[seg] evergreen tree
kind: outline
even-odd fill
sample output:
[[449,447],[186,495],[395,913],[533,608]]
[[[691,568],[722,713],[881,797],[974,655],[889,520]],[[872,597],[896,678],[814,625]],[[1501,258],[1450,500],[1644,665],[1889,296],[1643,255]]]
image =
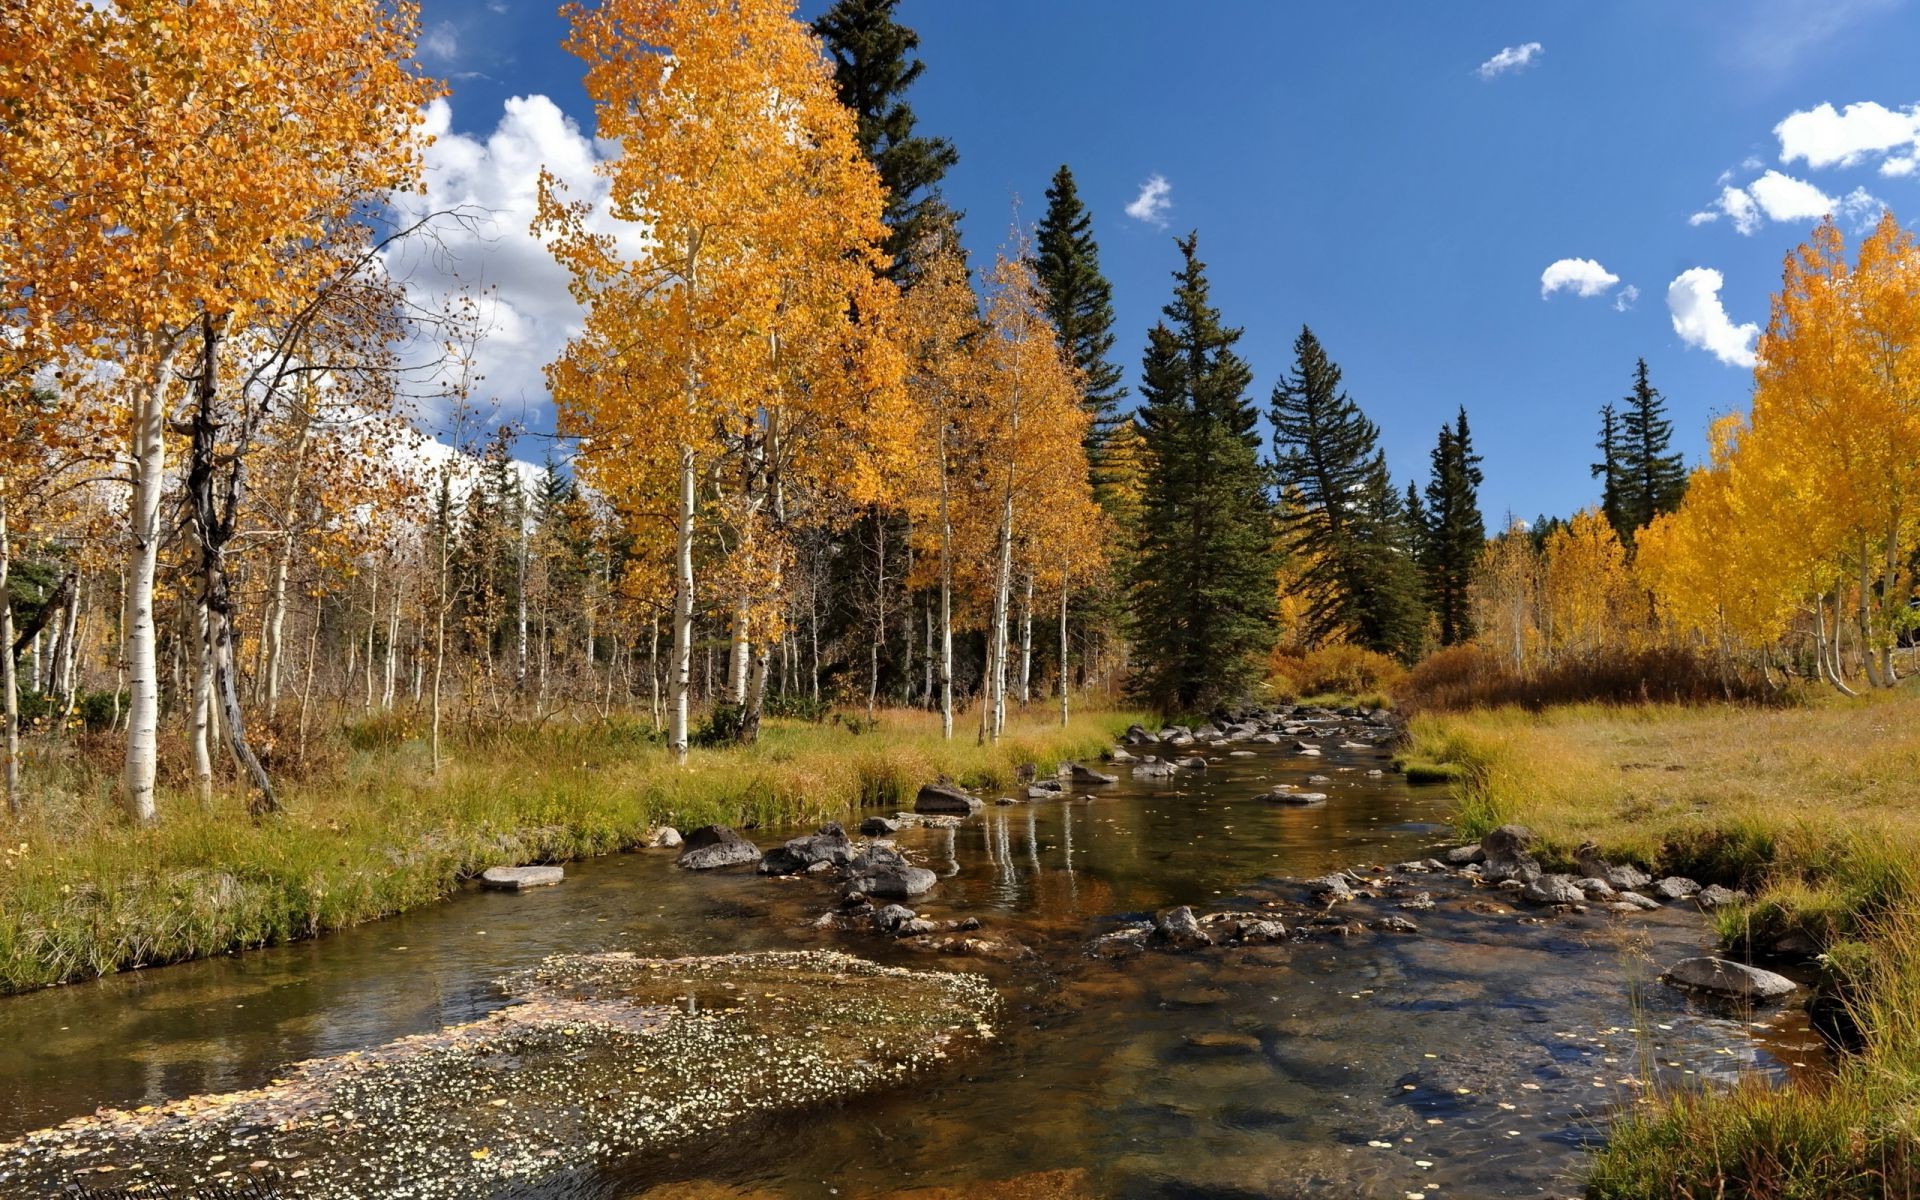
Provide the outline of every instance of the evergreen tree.
[[874,165],[889,195],[884,216],[891,233],[886,247],[893,260],[892,275],[899,281],[910,275],[909,255],[934,211],[944,207],[937,188],[946,171],[957,162],[957,152],[948,140],[915,134],[916,117],[903,96],[924,70],[924,64],[912,55],[920,43],[917,33],[894,20],[899,0],[838,0],[812,24],[834,62],[837,96],[858,118],[858,143]]
[[1485,548],[1486,536],[1484,520],[1477,503],[1477,489],[1483,481],[1479,457],[1473,450],[1464,406],[1452,426],[1442,426],[1431,459],[1431,477],[1426,490],[1427,534],[1420,561],[1426,581],[1427,597],[1437,620],[1440,645],[1449,646],[1471,639],[1474,633],[1468,589]]
[[1259,680],[1273,639],[1276,569],[1270,478],[1258,459],[1257,411],[1246,395],[1252,371],[1233,351],[1242,331],[1225,327],[1210,301],[1204,263],[1198,259],[1196,234],[1177,241],[1184,260],[1164,320],[1149,332],[1138,421],[1147,461],[1133,593],[1137,692],[1166,711],[1197,710],[1242,699]]
[[1107,358],[1115,341],[1111,286],[1100,270],[1091,216],[1080,200],[1071,170],[1062,164],[1047,191],[1047,210],[1036,231],[1035,273],[1047,294],[1047,308],[1067,359],[1081,374],[1085,407],[1091,418],[1085,444],[1097,499],[1107,487],[1102,449],[1120,420],[1116,409],[1128,390],[1121,383],[1123,372]]
[[1620,424],[1617,411],[1611,403],[1601,408],[1601,435],[1596,447],[1601,452],[1601,461],[1590,466],[1590,475],[1603,480],[1601,511],[1624,545],[1630,538],[1633,529],[1625,507],[1625,486],[1623,475]]
[[1288,548],[1305,566],[1299,579],[1306,599],[1302,633],[1311,645],[1347,641],[1407,659],[1416,652],[1424,624],[1418,571],[1410,553],[1414,542],[1404,505],[1391,483],[1375,427],[1340,387],[1341,372],[1309,329],[1304,328],[1295,343],[1295,369],[1274,389],[1270,414],[1275,430],[1275,467],[1290,508],[1285,521]]
[[1647,365],[1643,357],[1637,361],[1632,392],[1623,400],[1627,408],[1620,417],[1621,475],[1624,487],[1623,516],[1629,523],[1624,532],[1615,526],[1623,544],[1631,544],[1631,534],[1649,523],[1655,516],[1678,509],[1688,483],[1682,454],[1670,451],[1672,421],[1666,417],[1664,396],[1650,384]]

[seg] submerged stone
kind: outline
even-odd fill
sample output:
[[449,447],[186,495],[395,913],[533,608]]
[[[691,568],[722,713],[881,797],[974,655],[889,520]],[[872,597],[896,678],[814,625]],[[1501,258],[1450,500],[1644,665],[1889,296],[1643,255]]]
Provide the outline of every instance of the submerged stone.
[[1668,969],[1662,978],[1673,984],[1729,998],[1752,1001],[1776,1000],[1789,994],[1798,987],[1792,980],[1770,971],[1714,957],[1695,957],[1679,961]]
[[558,865],[536,865],[534,866],[496,867],[485,870],[480,877],[481,884],[488,889],[518,892],[538,887],[558,885],[564,879],[564,870]]

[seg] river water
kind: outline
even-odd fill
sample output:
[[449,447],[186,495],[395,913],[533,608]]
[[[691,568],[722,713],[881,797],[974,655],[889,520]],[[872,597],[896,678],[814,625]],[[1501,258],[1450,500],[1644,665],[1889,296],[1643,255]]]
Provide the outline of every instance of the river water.
[[[1425,857],[1446,840],[1444,788],[1409,788],[1375,750],[1338,750],[1313,760],[1263,745],[1250,757],[1218,758],[1204,775],[1080,789],[1081,798],[987,808],[956,829],[904,830],[896,840],[943,878],[915,907],[930,918],[979,917],[985,936],[1021,942],[1034,953],[1009,965],[914,951],[904,943],[814,928],[835,894],[821,881],[675,869],[671,852],[639,852],[571,865],[564,885],[519,896],[472,891],[446,904],[294,946],[119,976],[0,1000],[0,1140],[96,1109],[262,1085],[288,1063],[473,1019],[503,1003],[490,981],[552,953],[621,949],[664,955],[797,947],[839,948],[904,965],[988,973],[1007,997],[994,1050],[900,1091],[774,1119],[668,1155],[607,1164],[543,1185],[537,1196],[708,1200],[720,1197],[1173,1197],[1211,1200],[1299,1196],[1472,1197],[1576,1195],[1582,1154],[1603,1135],[1607,1113],[1647,1085],[1683,1086],[1753,1071],[1779,1079],[1823,1069],[1822,1050],[1800,1011],[1716,1012],[1656,981],[1661,965],[1712,948],[1701,916],[1677,907],[1633,918],[1503,911],[1506,897],[1442,877],[1408,877],[1436,900],[1414,933],[1369,932],[1275,945],[1097,959],[1084,952],[1093,935],[1175,903],[1206,912],[1299,900],[1298,880],[1339,868]],[[1256,800],[1261,791],[1319,774],[1326,805],[1288,808]],[[794,831],[754,831],[764,847]]]

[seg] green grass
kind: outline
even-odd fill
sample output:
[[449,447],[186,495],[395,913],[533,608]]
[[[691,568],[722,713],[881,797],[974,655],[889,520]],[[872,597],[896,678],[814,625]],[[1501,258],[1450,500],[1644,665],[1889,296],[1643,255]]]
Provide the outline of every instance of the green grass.
[[660,823],[687,829],[708,823],[783,825],[849,817],[865,806],[906,806],[920,785],[942,775],[981,788],[1005,785],[1023,761],[1043,765],[1097,753],[1138,714],[1089,714],[1064,727],[1043,718],[1013,723],[998,746],[977,747],[970,735],[942,741],[936,717],[896,711],[859,734],[842,727],[770,720],[757,746],[696,751],[684,769],[634,727],[620,723],[499,729],[469,736],[437,778],[428,771],[423,747],[372,728],[352,732],[353,749],[334,772],[285,787],[285,813],[260,822],[248,820],[239,797],[223,796],[205,809],[183,795],[164,795],[158,824],[137,829],[120,818],[99,784],[74,779],[30,797],[27,818],[0,827],[0,992],[18,990],[307,937],[397,913],[446,897],[465,879],[491,866],[582,858],[632,848]]
[[1456,772],[1457,824],[1468,837],[1509,821],[1530,826],[1549,865],[1570,866],[1579,846],[1592,841],[1609,857],[1755,891],[1753,904],[1716,911],[1717,932],[1732,947],[1767,946],[1785,933],[1804,932],[1822,948],[1827,985],[1844,997],[1863,1042],[1825,1083],[1784,1089],[1761,1085],[1655,1095],[1622,1115],[1588,1176],[1589,1195],[1614,1200],[1732,1198],[1815,1200],[1920,1196],[1920,816],[1920,693],[1904,688],[1889,694],[1782,709],[1729,706],[1573,706],[1534,713],[1510,710],[1421,715],[1412,722],[1409,761],[1446,765]]

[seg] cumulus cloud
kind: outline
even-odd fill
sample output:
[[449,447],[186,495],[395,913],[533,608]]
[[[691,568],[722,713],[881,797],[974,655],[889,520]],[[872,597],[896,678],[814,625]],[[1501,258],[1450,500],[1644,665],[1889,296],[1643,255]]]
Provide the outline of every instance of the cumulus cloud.
[[1826,102],[1806,111],[1795,111],[1773,129],[1780,142],[1782,163],[1804,160],[1810,168],[1851,167],[1875,157],[1882,157],[1881,173],[1892,175],[1911,173],[1916,148],[1920,146],[1920,105],[1894,110],[1872,101],[1847,105],[1843,111]]
[[1831,197],[1814,184],[1770,169],[1744,188],[1727,186],[1709,207],[1690,216],[1689,223],[1696,226],[1716,221],[1724,214],[1739,234],[1750,235],[1770,221],[1815,221],[1830,214],[1856,228],[1875,220],[1884,206],[1880,200],[1860,187],[1840,198]]
[[1156,172],[1143,184],[1137,197],[1124,208],[1126,215],[1134,219],[1160,227],[1165,227],[1167,223],[1165,215],[1172,207],[1170,182]]
[[1696,267],[1684,271],[1669,284],[1667,300],[1674,330],[1687,345],[1706,350],[1727,365],[1750,369],[1755,363],[1754,344],[1760,329],[1754,322],[1735,324],[1724,308],[1719,294],[1724,284],[1723,273],[1713,268]]
[[1482,80],[1490,80],[1506,73],[1524,68],[1544,51],[1541,42],[1529,42],[1522,45],[1504,48],[1477,68],[1477,73]]
[[1549,265],[1542,273],[1540,280],[1541,295],[1544,300],[1557,291],[1566,290],[1584,298],[1601,295],[1619,283],[1619,277],[1592,259],[1563,258]]
[[543,166],[567,187],[570,197],[591,205],[590,227],[613,237],[627,255],[645,250],[640,230],[603,214],[608,184],[594,169],[608,155],[545,95],[509,98],[492,132],[482,137],[452,131],[452,109],[443,98],[427,109],[427,131],[437,139],[425,152],[425,194],[398,193],[389,198],[397,221],[408,225],[435,213],[457,212],[458,218],[435,220],[436,237],[404,241],[387,259],[388,272],[406,285],[415,304],[433,310],[463,292],[477,296],[484,335],[476,349],[477,395],[513,404],[545,405],[548,396],[543,369],[581,322],[580,309],[568,293],[568,276],[529,229],[536,211],[538,177]]

